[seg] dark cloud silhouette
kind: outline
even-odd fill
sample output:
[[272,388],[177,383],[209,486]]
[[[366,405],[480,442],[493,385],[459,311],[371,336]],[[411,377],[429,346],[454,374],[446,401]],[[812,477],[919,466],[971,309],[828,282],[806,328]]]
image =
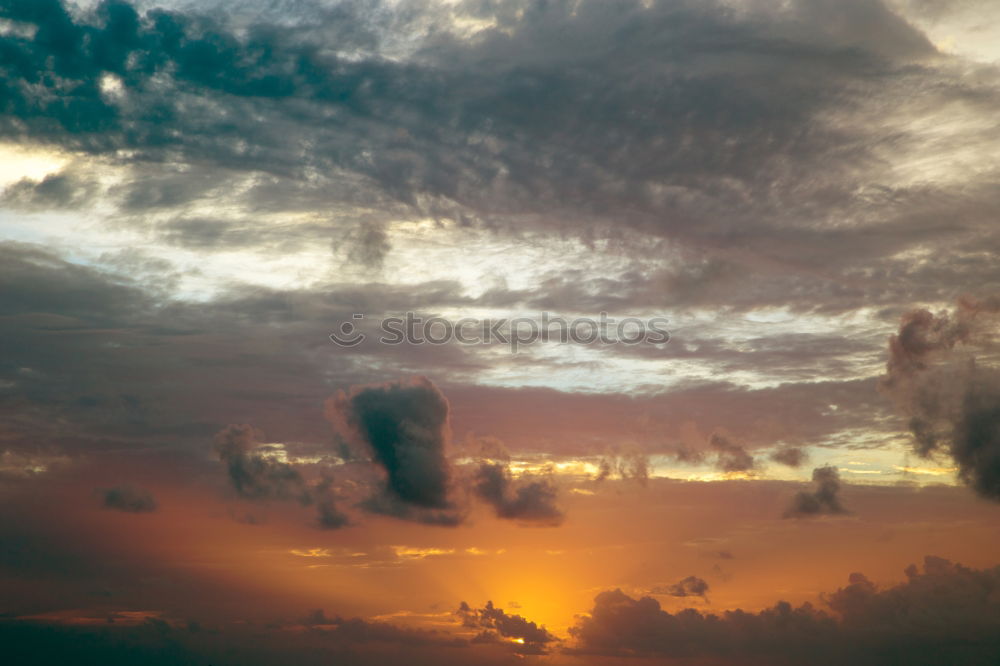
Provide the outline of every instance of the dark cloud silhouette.
[[650,593],[655,594],[667,595],[677,597],[700,597],[707,600],[707,593],[709,589],[709,584],[705,580],[695,576],[688,576],[674,584],[665,586],[661,586],[653,588]]
[[312,500],[311,492],[299,471],[289,464],[266,456],[260,442],[261,433],[248,425],[231,424],[215,435],[215,447],[220,459],[226,466],[230,481],[237,494],[244,498],[256,500],[276,499],[281,500],[293,499],[303,504],[310,504]]
[[102,504],[105,508],[134,513],[145,513],[157,511],[158,505],[154,497],[148,490],[130,485],[120,485],[115,487],[98,490],[102,500]]
[[[322,472],[318,482],[310,484],[295,465],[273,458],[276,451],[261,443],[262,433],[249,425],[230,424],[215,435],[215,448],[221,460],[225,464],[232,487],[240,497],[252,500],[293,500],[303,505],[315,505],[317,513],[317,526],[323,529],[337,529],[350,525],[350,518],[337,507],[333,476],[326,469]],[[254,523],[254,516],[248,516],[240,521]]]
[[310,611],[299,623],[331,640],[345,642],[395,644],[414,646],[431,645],[443,645],[460,646],[466,644],[460,639],[452,638],[440,632],[400,627],[386,622],[371,621],[358,618],[345,618],[338,616],[328,617],[322,608]]
[[757,465],[753,456],[743,447],[734,443],[724,435],[717,433],[713,433],[709,440],[709,447],[717,451],[716,466],[720,470],[728,473],[753,471]]
[[916,453],[926,458],[942,453],[949,455],[958,466],[960,478],[979,495],[1000,501],[1000,370],[990,358],[1000,323],[1000,298],[991,297],[980,299],[965,298],[959,301],[955,312],[934,314],[926,310],[913,311],[904,316],[897,334],[890,338],[887,371],[880,381],[880,388],[893,399],[900,411],[908,417]]
[[506,614],[503,609],[495,607],[489,600],[483,608],[472,608],[463,600],[456,612],[463,625],[470,628],[480,628],[484,631],[476,638],[480,642],[487,642],[498,638],[519,640],[526,651],[541,653],[548,644],[558,641],[558,638],[546,630],[546,628],[528,620],[519,615]]
[[478,497],[492,506],[499,518],[518,521],[523,523],[547,526],[556,526],[562,523],[565,514],[556,506],[557,488],[549,478],[525,478],[513,479],[508,464],[500,462],[482,462],[474,474],[473,489]]
[[774,452],[771,456],[771,460],[792,467],[799,467],[806,462],[808,455],[804,450],[798,447],[784,447]]
[[344,437],[360,442],[371,454],[374,462],[385,472],[385,491],[363,503],[363,507],[371,511],[408,519],[415,519],[432,524],[456,524],[460,519],[449,496],[451,491],[451,469],[444,450],[450,436],[448,421],[449,406],[447,400],[432,382],[424,377],[416,377],[410,380],[371,386],[354,387],[349,392],[339,392],[326,401],[326,416]]
[[126,616],[116,618],[114,613],[82,615],[80,624],[54,624],[39,620],[4,618],[0,621],[0,635],[7,657],[19,664],[45,666],[76,660],[87,663],[123,666],[139,662],[156,666],[182,666],[186,664],[216,664],[230,666],[265,666],[288,661],[305,666],[319,666],[332,663],[371,666],[403,662],[420,666],[437,666],[468,663],[469,658],[489,665],[510,663],[445,632],[414,629],[358,618],[328,617],[321,611],[314,611],[298,622],[250,623],[203,623],[196,620],[183,620],[156,615],[137,622]]
[[794,496],[789,507],[783,515],[787,518],[796,518],[820,515],[829,515],[844,514],[849,513],[841,503],[839,495],[841,484],[837,468],[830,466],[824,466],[813,470],[812,478],[817,487],[814,492],[801,491]]
[[726,663],[855,663],[870,664],[903,663],[924,664],[957,663],[984,664],[1000,655],[1000,606],[994,593],[1000,583],[1000,568],[981,570],[969,569],[940,558],[927,557],[922,574],[913,565],[907,569],[907,582],[881,590],[860,573],[850,575],[849,585],[823,598],[831,610],[827,611],[805,604],[796,608],[784,601],[759,612],[736,610],[714,615],[688,609],[671,614],[661,609],[657,601],[649,597],[635,599],[616,589],[597,595],[593,609],[569,630],[578,642],[575,652],[609,655],[654,656],[679,658],[716,657]]

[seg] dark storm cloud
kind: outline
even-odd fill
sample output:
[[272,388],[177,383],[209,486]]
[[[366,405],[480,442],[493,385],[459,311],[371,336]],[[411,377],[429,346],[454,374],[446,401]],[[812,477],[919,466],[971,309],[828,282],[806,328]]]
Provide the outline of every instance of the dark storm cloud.
[[445,450],[450,434],[448,419],[449,407],[448,402],[438,388],[426,377],[415,377],[410,380],[371,386],[354,387],[348,392],[339,392],[326,401],[326,416],[342,436],[360,442],[371,453],[374,462],[385,472],[385,491],[363,503],[366,509],[408,519],[412,517],[433,524],[456,524],[460,518],[451,512],[453,505],[451,498],[451,471]]
[[154,497],[148,490],[130,485],[121,485],[99,490],[103,507],[133,513],[145,513],[157,511],[158,505]]
[[215,447],[220,459],[226,466],[231,483],[239,496],[249,499],[295,499],[304,505],[312,502],[310,490],[299,471],[289,464],[266,456],[260,444],[261,433],[248,425],[231,424],[215,435]]
[[707,593],[709,589],[709,584],[705,580],[695,576],[688,576],[676,583],[670,585],[653,588],[650,593],[654,594],[667,595],[675,597],[700,597],[707,600]]
[[861,574],[851,574],[849,585],[824,598],[832,613],[805,604],[796,608],[784,601],[759,612],[735,610],[716,615],[688,609],[671,614],[661,609],[657,601],[649,597],[635,599],[618,590],[603,592],[596,597],[594,608],[569,631],[578,640],[577,652],[625,656],[714,657],[726,663],[841,663],[886,664],[988,663],[1000,653],[1000,610],[994,592],[1000,582],[1000,568],[981,570],[969,569],[940,558],[927,557],[922,573],[910,566],[906,583],[880,590]]
[[883,391],[893,399],[902,413],[908,416],[916,453],[926,458],[942,453],[951,457],[958,466],[960,478],[978,494],[989,499],[1000,500],[1000,372],[993,359],[1000,319],[1000,299],[992,297],[981,299],[966,298],[960,301],[955,312],[934,314],[926,310],[913,311],[904,316],[897,334],[890,339],[887,371],[880,384]]
[[821,515],[832,515],[849,513],[842,504],[839,497],[840,488],[841,484],[837,468],[830,466],[824,466],[813,470],[812,479],[817,488],[812,492],[801,491],[794,496],[789,507],[784,514],[786,518],[797,518]]
[[503,609],[495,607],[489,600],[483,608],[474,609],[463,601],[456,612],[464,626],[483,630],[476,640],[480,642],[494,640],[498,637],[506,639],[520,639],[525,647],[532,651],[542,652],[547,644],[559,640],[545,628],[519,615],[507,614]]

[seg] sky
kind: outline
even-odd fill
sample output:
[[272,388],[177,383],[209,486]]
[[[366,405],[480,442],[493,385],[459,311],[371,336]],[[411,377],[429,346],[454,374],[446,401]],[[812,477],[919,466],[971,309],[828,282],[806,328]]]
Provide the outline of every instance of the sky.
[[989,0],[99,0],[2,0],[0,15],[0,641],[11,663],[544,665],[993,664],[1000,662],[1000,283],[1000,5]]

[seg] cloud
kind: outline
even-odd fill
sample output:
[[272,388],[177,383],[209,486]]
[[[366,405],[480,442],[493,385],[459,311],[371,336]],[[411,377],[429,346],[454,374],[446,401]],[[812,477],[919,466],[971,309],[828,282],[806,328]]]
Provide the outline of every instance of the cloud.
[[103,506],[110,509],[133,513],[145,513],[157,511],[158,506],[156,500],[148,490],[130,485],[120,485],[118,486],[99,490]]
[[637,449],[621,453],[612,452],[602,457],[599,463],[599,468],[596,481],[602,481],[616,476],[621,479],[635,481],[645,486],[649,478],[649,460],[647,455]]
[[830,611],[805,604],[796,608],[784,601],[759,612],[733,610],[717,615],[686,609],[673,614],[662,610],[655,599],[648,597],[635,599],[618,590],[602,592],[595,599],[594,608],[569,630],[578,642],[574,652],[610,655],[681,657],[715,657],[726,663],[856,663],[869,664],[898,663],[930,664],[945,663],[986,663],[1000,651],[1000,606],[994,593],[1000,583],[1000,568],[977,570],[955,565],[941,558],[927,557],[922,574],[913,565],[907,569],[907,582],[881,590],[860,573],[851,574],[848,585],[823,598]]
[[338,529],[350,524],[350,518],[337,508],[333,487],[334,482],[332,476],[326,474],[312,492],[317,508],[319,526],[325,529]]
[[266,456],[260,442],[261,432],[248,425],[230,424],[214,436],[215,448],[221,461],[225,463],[231,484],[239,496],[247,499],[260,500],[274,499],[279,500],[295,499],[303,505],[312,503],[312,495],[300,472],[291,465]]
[[444,396],[430,380],[424,377],[415,377],[409,380],[370,386],[357,386],[348,391],[340,391],[326,401],[325,414],[341,435],[366,447],[376,465],[385,472],[385,484],[382,492],[362,504],[368,510],[407,519],[415,519],[432,524],[455,524],[460,521],[449,496],[451,491],[451,470],[445,451],[450,435],[448,422],[449,406]]
[[58,664],[70,653],[85,663],[117,664],[141,662],[153,666],[173,666],[196,663],[232,666],[266,666],[277,663],[293,663],[305,666],[320,666],[333,663],[355,666],[377,666],[404,661],[415,666],[449,666],[469,663],[469,659],[492,666],[510,662],[488,651],[472,650],[468,642],[441,631],[415,629],[353,617],[327,616],[320,609],[297,622],[247,623],[222,623],[180,619],[157,612],[107,612],[54,614],[50,617],[20,618],[5,617],[0,622],[0,637],[5,647],[5,654],[18,664]]
[[478,497],[492,506],[499,518],[543,526],[558,526],[564,519],[564,513],[556,506],[557,488],[549,478],[521,478],[514,480],[510,471],[509,464],[500,462],[481,462],[476,470],[473,480],[473,489]]
[[799,467],[807,461],[808,455],[802,448],[796,447],[784,447],[774,452],[770,457],[773,461],[795,468]]
[[560,640],[544,628],[518,615],[506,614],[503,609],[495,607],[489,600],[483,608],[474,609],[463,600],[456,612],[465,627],[484,629],[477,639],[480,643],[500,638],[518,642],[528,652],[543,653],[547,645]]
[[9,186],[0,195],[0,203],[15,209],[30,210],[52,210],[81,208],[93,199],[95,186],[68,169],[61,172],[47,175],[39,180],[24,178]]
[[755,470],[756,464],[754,457],[741,446],[732,442],[722,434],[713,433],[709,440],[709,446],[717,452],[716,467],[722,471],[729,473],[748,472]]
[[365,620],[360,618],[327,617],[323,609],[315,609],[301,620],[301,624],[332,640],[355,643],[367,643],[398,644],[414,646],[431,645],[448,645],[459,646],[463,644],[462,640],[451,638],[434,631],[404,628],[389,623]]
[[675,597],[701,597],[707,601],[707,593],[709,589],[709,584],[705,580],[695,576],[688,576],[676,583],[670,585],[653,588],[650,593],[655,594],[667,595]]
[[837,468],[830,466],[826,466],[813,469],[812,479],[817,488],[812,492],[800,491],[793,498],[789,507],[783,515],[787,518],[799,518],[820,515],[833,515],[849,513],[842,504],[838,496],[841,484]]
[[[584,2],[426,3],[402,9],[395,3],[296,3],[293,21],[276,8],[240,6],[223,13],[189,7],[145,10],[146,3],[105,3],[83,8],[46,0],[5,4],[3,17],[34,30],[30,38],[13,29],[0,37],[5,54],[0,135],[13,142],[45,144],[80,153],[124,174],[113,200],[121,214],[114,222],[143,230],[162,227],[170,242],[188,248],[229,242],[273,248],[275,226],[330,247],[332,236],[340,254],[372,265],[384,261],[393,245],[390,220],[432,219],[443,228],[578,234],[582,238],[623,238],[613,227],[625,227],[641,236],[632,248],[663,250],[656,240],[668,239],[676,257],[641,281],[609,278],[595,295],[572,280],[538,299],[661,303],[719,304],[748,308],[767,302],[802,308],[851,309],[861,296],[893,305],[912,292],[915,280],[940,292],[989,266],[967,248],[936,267],[940,280],[897,259],[905,251],[942,238],[938,211],[956,208],[948,184],[915,183],[898,174],[937,146],[935,135],[913,130],[916,120],[937,127],[935,111],[955,102],[968,114],[989,113],[996,98],[996,81],[940,55],[928,38],[880,0],[796,0],[779,5],[715,2]],[[962,190],[960,216],[968,225],[947,242],[956,250],[987,227],[982,212],[995,198],[986,168]],[[186,216],[191,203],[221,200],[240,222]],[[978,123],[949,127],[956,146],[991,139]],[[872,260],[885,262],[888,280],[866,278]],[[298,226],[284,221],[303,211],[309,219]],[[469,35],[459,27],[490,26]],[[540,111],[522,113],[525,99]],[[891,161],[881,150],[893,141]],[[760,279],[745,281],[748,268]]]
[[350,518],[337,507],[333,475],[326,470],[321,471],[319,482],[310,485],[296,466],[273,457],[275,453],[268,445],[259,443],[263,433],[249,425],[231,424],[215,435],[215,447],[221,461],[225,463],[231,484],[241,498],[253,500],[293,500],[304,506],[314,504],[317,511],[317,526],[323,529],[338,529],[350,525]]
[[934,314],[926,310],[911,311],[903,317],[897,334],[891,337],[886,373],[880,380],[880,389],[892,398],[899,410],[908,417],[915,452],[926,459],[942,452],[951,457],[958,466],[960,478],[980,496],[1000,501],[1000,370],[990,356],[996,345],[996,332],[1000,317],[1000,298],[991,297],[981,299],[965,298],[959,301],[955,312]]

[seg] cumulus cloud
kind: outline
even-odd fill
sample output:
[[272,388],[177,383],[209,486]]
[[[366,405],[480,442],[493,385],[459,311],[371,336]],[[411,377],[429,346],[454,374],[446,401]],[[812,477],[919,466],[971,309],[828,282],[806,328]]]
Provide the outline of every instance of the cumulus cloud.
[[793,497],[790,505],[784,514],[785,518],[798,518],[822,515],[832,515],[849,513],[841,502],[839,496],[841,484],[837,468],[830,466],[825,466],[813,469],[812,479],[816,487],[812,492],[800,491]]
[[632,598],[618,589],[599,594],[589,615],[582,617],[570,631],[577,641],[576,652],[626,656],[713,657],[740,664],[752,659],[768,663],[880,664],[889,663],[985,663],[1000,652],[1000,602],[994,593],[1000,584],[1000,568],[977,570],[955,565],[941,558],[927,557],[922,572],[912,566],[907,569],[907,582],[881,590],[861,573],[851,574],[848,585],[823,598],[829,611],[806,604],[796,607],[784,601],[759,612],[735,610],[716,615],[687,609],[674,613],[665,612],[653,597]]
[[451,499],[451,468],[446,456],[446,448],[450,435],[448,420],[449,406],[445,397],[431,381],[423,376],[407,380],[371,386],[362,386],[339,392],[327,400],[325,411],[327,417],[342,436],[366,447],[374,463],[385,473],[385,484],[381,492],[364,503],[364,507],[372,511],[404,518],[412,518],[433,524],[454,524],[460,521]]
[[102,500],[102,504],[105,508],[134,513],[145,513],[157,511],[158,505],[154,497],[148,490],[131,485],[120,485],[115,487],[98,490]]
[[931,313],[927,310],[916,310],[903,316],[898,333],[890,338],[887,370],[880,383],[881,388],[908,418],[915,452],[925,458],[940,454],[949,455],[958,466],[960,478],[978,494],[989,499],[1000,501],[1000,370],[995,361],[1000,320],[1000,297],[980,299],[965,298],[959,301],[954,312]]
[[539,653],[544,651],[545,646],[559,639],[541,626],[518,615],[508,614],[502,609],[494,606],[492,601],[488,601],[483,608],[473,608],[463,600],[456,612],[464,627],[482,629],[476,641],[484,642],[502,639],[517,641],[528,651]]

